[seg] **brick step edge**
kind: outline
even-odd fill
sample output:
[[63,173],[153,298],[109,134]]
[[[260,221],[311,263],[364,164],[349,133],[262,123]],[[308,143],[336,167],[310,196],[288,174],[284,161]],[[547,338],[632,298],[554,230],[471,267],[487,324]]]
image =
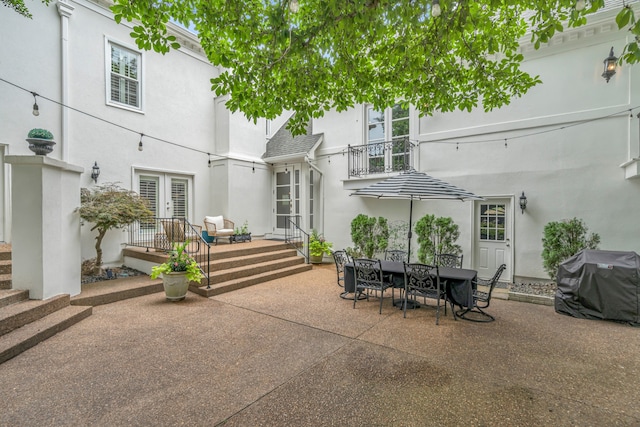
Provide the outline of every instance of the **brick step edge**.
[[189,290],[202,296],[209,297],[244,288],[250,286],[263,283],[269,281],[311,270],[312,266],[309,264],[300,264],[288,267],[263,273],[248,277],[212,284],[209,290],[206,285],[200,287],[190,286]]
[[67,306],[36,321],[32,322],[1,337],[0,338],[0,363],[3,363],[61,331],[77,323],[92,314],[92,307],[81,307]]

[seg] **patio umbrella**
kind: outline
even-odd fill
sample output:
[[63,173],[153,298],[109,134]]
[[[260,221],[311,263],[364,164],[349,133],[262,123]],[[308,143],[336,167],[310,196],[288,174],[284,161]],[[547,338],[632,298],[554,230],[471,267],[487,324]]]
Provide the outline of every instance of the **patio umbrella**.
[[465,190],[421,172],[416,171],[412,169],[373,184],[364,188],[358,190],[350,194],[364,197],[385,198],[406,199],[410,200],[409,226],[408,239],[408,253],[411,254],[412,218],[413,200],[458,200],[462,201],[473,200],[484,200],[483,198]]

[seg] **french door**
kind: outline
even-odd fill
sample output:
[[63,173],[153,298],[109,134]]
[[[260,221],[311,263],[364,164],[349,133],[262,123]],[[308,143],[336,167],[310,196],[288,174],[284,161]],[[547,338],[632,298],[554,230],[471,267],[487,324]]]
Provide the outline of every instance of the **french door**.
[[150,208],[156,217],[166,217],[191,218],[191,208],[190,197],[192,182],[191,177],[168,174],[163,174],[141,173],[138,177],[138,191],[141,197],[147,200]]
[[300,215],[300,169],[296,169],[292,166],[288,166],[283,168],[278,168],[274,170],[274,187],[273,191],[274,197],[274,234],[279,235],[284,235],[286,227],[288,229],[288,220],[290,216]]

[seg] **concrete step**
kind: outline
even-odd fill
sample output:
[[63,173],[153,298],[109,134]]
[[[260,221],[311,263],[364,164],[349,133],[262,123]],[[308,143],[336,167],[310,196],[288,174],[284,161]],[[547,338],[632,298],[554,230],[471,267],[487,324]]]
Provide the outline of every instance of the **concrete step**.
[[5,244],[0,244],[0,260],[11,260],[11,245]]
[[[211,262],[210,261],[211,270],[212,272],[242,267],[280,259],[295,257],[297,254],[295,250],[291,249],[285,249],[283,250],[271,251],[245,255],[232,258],[217,259]],[[206,270],[206,263],[202,264],[202,267]]]
[[0,276],[0,289],[11,289],[12,287],[12,278],[11,274],[3,274],[1,275]]
[[7,260],[0,260],[0,274],[3,275],[11,275],[12,271],[12,263],[11,259]]
[[106,281],[82,285],[81,293],[71,298],[71,305],[86,306],[94,306],[112,303],[118,301],[164,291],[161,279],[150,280],[149,276],[144,275]]
[[10,332],[0,336],[0,364],[10,359],[61,331],[69,327],[92,314],[92,307],[79,307],[67,306]]
[[211,281],[217,283],[257,275],[265,272],[272,271],[304,263],[304,258],[294,256],[292,257],[275,259],[270,261],[255,263],[248,266],[248,265],[216,271],[215,269],[211,271]]
[[18,302],[28,300],[29,298],[29,291],[25,290],[15,290],[10,289],[6,290],[0,290],[0,307],[4,307]]
[[70,299],[69,295],[60,295],[44,300],[27,300],[0,308],[0,337],[10,332],[46,316],[54,312],[70,305]]
[[206,285],[198,287],[194,285],[190,286],[189,290],[202,296],[209,297],[236,290],[257,284],[276,279],[307,271],[312,269],[312,265],[304,263],[298,263],[298,264],[274,270],[270,270],[262,273],[222,282],[216,282],[212,280],[211,286],[208,290]]

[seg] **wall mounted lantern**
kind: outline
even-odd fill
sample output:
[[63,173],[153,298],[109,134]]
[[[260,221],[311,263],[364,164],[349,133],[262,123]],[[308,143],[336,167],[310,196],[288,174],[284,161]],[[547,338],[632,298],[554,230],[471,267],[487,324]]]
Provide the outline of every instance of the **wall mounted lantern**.
[[608,57],[604,59],[603,63],[604,65],[604,73],[603,71],[602,76],[606,81],[608,83],[610,79],[616,72],[616,68],[617,58],[614,54],[613,48],[612,46]]
[[526,210],[527,202],[527,198],[525,195],[524,190],[519,198],[519,204],[523,215],[525,208]]
[[97,182],[97,180],[100,174],[100,169],[98,165],[97,164],[97,160],[92,168],[91,176],[91,180],[92,178],[96,184]]

